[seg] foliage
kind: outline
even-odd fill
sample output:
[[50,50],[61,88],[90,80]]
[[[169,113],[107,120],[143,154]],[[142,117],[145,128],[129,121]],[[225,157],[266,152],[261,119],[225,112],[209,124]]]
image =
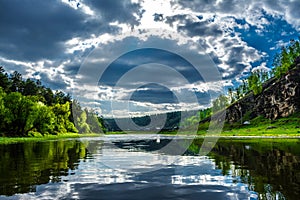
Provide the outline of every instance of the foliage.
[[197,116],[193,116],[186,119],[185,118],[184,122],[180,125],[186,129],[187,128],[195,128],[193,127],[198,126],[200,119],[199,121],[199,116],[195,115]]
[[18,92],[13,92],[3,97],[4,103],[4,114],[4,118],[2,119],[2,123],[3,123],[2,127],[7,134],[10,135],[14,135],[14,134],[22,136],[26,136],[28,132],[31,129],[33,121],[30,119],[30,115],[33,110],[34,103],[30,98],[23,96]]
[[213,107],[213,112],[216,112],[222,110],[226,108],[227,105],[228,107],[228,100],[229,100],[227,96],[223,95],[221,95],[218,97],[212,102],[213,106],[212,109]]
[[[42,136],[50,134],[56,135],[69,132],[78,133],[78,131],[74,124],[74,116],[77,116],[79,123],[77,123],[80,133],[100,133],[104,129],[103,120],[99,117],[95,115],[93,111],[82,110],[78,102],[74,101],[74,104],[71,100],[71,96],[60,91],[53,92],[50,88],[43,87],[40,80],[35,81],[30,79],[23,80],[21,74],[16,71],[13,74],[9,75],[5,72],[3,67],[0,67],[0,136],[28,136],[41,134]],[[74,105],[75,109],[70,108]]]
[[51,109],[52,108],[48,107],[41,102],[37,102],[34,107],[33,110],[36,112],[32,112],[29,118],[29,119],[33,121],[32,125],[32,129],[36,129],[35,130],[43,135],[47,135],[53,133],[55,124],[55,117],[56,117],[54,113]]
[[212,112],[212,109],[210,108],[205,108],[207,109],[203,109],[199,111],[200,120],[203,120],[211,116]]
[[75,100],[72,103],[72,116],[74,123],[75,123],[79,133],[101,133],[106,132],[103,120],[102,118],[97,116],[94,111],[93,111],[86,109],[82,109],[79,103]]
[[299,40],[291,40],[288,46],[282,47],[281,52],[276,55],[273,62],[273,66],[274,66],[273,70],[274,76],[278,78],[280,77],[288,71],[293,65],[292,65],[295,61],[300,55],[300,44]]
[[66,104],[62,104],[56,103],[52,108],[52,110],[55,115],[55,119],[54,130],[56,134],[70,132],[77,132],[77,130],[72,122],[70,122],[69,118],[71,113],[70,108],[70,103],[68,102],[64,103]]
[[250,76],[248,77],[248,81],[250,90],[252,90],[254,95],[260,94],[262,91],[262,82],[260,78],[261,77],[259,73],[260,72],[252,72]]

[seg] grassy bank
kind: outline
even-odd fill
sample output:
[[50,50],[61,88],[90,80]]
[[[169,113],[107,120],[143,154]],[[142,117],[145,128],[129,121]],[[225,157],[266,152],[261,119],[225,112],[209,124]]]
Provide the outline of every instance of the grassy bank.
[[[300,137],[300,112],[288,117],[275,120],[271,120],[260,117],[250,120],[250,124],[245,125],[240,123],[232,123],[234,124],[225,123],[221,134],[221,138],[239,138],[243,139],[260,138],[268,138],[276,137],[289,138]],[[0,137],[0,144],[5,144],[22,142],[33,141],[38,141],[53,140],[70,138],[91,137],[96,137],[101,135],[99,134],[87,134],[65,133],[67,134],[55,135],[49,135],[43,136],[39,135],[35,135],[31,137]],[[200,137],[207,137],[207,131],[209,127],[209,122],[199,124],[198,135]],[[145,131],[130,131],[124,132],[107,132],[106,135],[123,134],[148,134],[151,132]],[[178,131],[164,131],[159,134],[172,135],[176,135]],[[183,135],[189,135],[191,134],[188,130],[186,130],[180,133]]]
[[[248,137],[300,137],[300,113],[295,114],[288,117],[275,120],[270,120],[263,117],[258,117],[251,120],[246,120],[251,124],[242,124],[239,122],[230,124],[225,122],[220,137],[236,137],[238,136],[247,138]],[[211,128],[209,122],[199,124],[198,133],[197,131],[199,137],[203,136],[207,136],[207,130]],[[122,132],[109,132],[106,134],[146,134],[151,132],[145,131],[127,131],[126,133]],[[169,135],[176,135],[178,131],[161,131],[160,134]],[[179,133],[182,135],[189,135],[192,133],[187,130],[183,130]]]
[[35,142],[51,140],[65,139],[72,138],[91,137],[97,137],[101,135],[97,134],[85,134],[69,133],[65,133],[67,134],[53,135],[38,136],[30,137],[0,137],[0,144],[7,144],[25,142]]
[[[250,124],[232,123],[233,124],[225,123],[223,129],[221,136],[226,136],[300,136],[300,113],[295,114],[285,118],[281,118],[276,120],[270,120],[260,116],[251,120],[247,120],[251,123]],[[200,124],[198,134],[201,135],[205,135],[209,125],[208,121],[207,123]]]

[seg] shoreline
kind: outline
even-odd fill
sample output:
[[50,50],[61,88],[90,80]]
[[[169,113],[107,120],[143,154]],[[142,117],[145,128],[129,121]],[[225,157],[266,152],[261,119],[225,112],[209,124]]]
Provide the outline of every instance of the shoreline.
[[[91,137],[89,138],[101,137],[117,135],[121,137],[121,136],[140,135],[154,135],[156,134],[138,132],[140,133],[131,133],[127,134],[123,132],[119,134],[115,132],[111,134],[110,133],[104,134],[74,134],[56,135],[52,135],[41,137],[0,137],[0,145],[29,142],[38,142],[56,140],[70,139],[87,138]],[[218,135],[201,135],[181,134],[157,134],[162,137],[166,136],[167,137],[190,137],[193,139],[214,139],[220,140],[218,139],[229,140],[242,140],[263,139],[273,139],[277,140],[286,139],[300,139],[300,134],[294,135],[279,134],[277,135]]]
[[85,134],[69,133],[65,133],[67,134],[56,135],[52,135],[28,137],[0,137],[0,145],[5,144],[21,143],[26,142],[38,142],[56,140],[71,139],[89,137],[98,137],[102,135],[100,134]]

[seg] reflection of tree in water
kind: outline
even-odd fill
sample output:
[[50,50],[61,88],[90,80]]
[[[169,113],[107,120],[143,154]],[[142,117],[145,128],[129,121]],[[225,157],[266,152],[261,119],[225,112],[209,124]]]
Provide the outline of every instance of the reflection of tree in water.
[[224,175],[229,173],[230,169],[233,176],[240,177],[241,181],[248,184],[251,190],[253,189],[260,194],[260,199],[275,199],[275,196],[280,199],[284,199],[283,194],[286,199],[298,199],[300,192],[300,147],[297,142],[290,142],[286,143],[282,142],[248,142],[220,141],[214,148],[210,155],[215,161],[217,167],[221,169]]
[[69,141],[62,141],[36,142],[30,142],[6,145],[0,145],[0,153],[1,151],[0,160],[0,195],[12,195],[16,193],[21,193],[34,192],[36,188],[36,185],[49,183],[50,182],[61,182],[61,176],[68,175],[69,169],[73,170],[77,168],[80,159],[86,158],[86,151],[85,146],[81,142],[73,140]]

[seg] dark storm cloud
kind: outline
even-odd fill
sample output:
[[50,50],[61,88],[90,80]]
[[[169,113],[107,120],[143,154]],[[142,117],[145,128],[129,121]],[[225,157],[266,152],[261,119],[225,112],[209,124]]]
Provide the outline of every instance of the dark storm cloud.
[[[112,86],[116,84],[119,79],[126,73],[130,70],[137,66],[150,63],[157,63],[172,67],[185,77],[190,83],[193,83],[203,79],[197,71],[188,61],[176,54],[163,50],[152,48],[142,49],[133,51],[123,55],[119,58],[110,64],[108,68],[104,73],[101,79],[100,78],[100,83]],[[162,69],[162,73],[153,75],[153,79],[162,80],[166,80],[166,75]],[[136,74],[136,76],[141,77],[145,76],[145,81],[150,74],[143,72],[140,74]],[[175,81],[174,81],[174,86],[179,84]]]
[[53,76],[52,76],[47,73],[42,72],[44,73],[39,73],[40,76],[43,84],[45,84],[46,87],[50,87],[53,90],[65,90],[68,85],[64,80],[64,78],[60,75],[62,74],[57,74]]
[[48,1],[26,0],[23,1],[13,0],[0,1],[0,55],[10,59],[28,61],[36,61],[43,58],[52,59],[56,59],[63,58],[65,49],[64,42],[75,37],[79,37],[86,38],[92,34],[98,35],[105,32],[112,33],[119,29],[109,26],[109,22],[117,20],[129,24],[137,24],[138,22],[133,15],[136,10],[137,13],[139,8],[138,4],[129,5],[128,1],[93,1],[90,6],[95,6],[95,14],[101,14],[102,18],[93,18],[84,13],[79,9],[75,10],[66,4],[55,0]]
[[[182,102],[179,102],[178,98],[177,98],[176,94],[167,88],[159,85],[149,84],[144,86],[142,86],[143,90],[136,90],[133,94],[130,99],[131,101],[140,102],[149,102],[153,104],[159,104],[168,103],[172,104],[185,103],[196,103],[190,98],[184,98]],[[194,91],[193,93],[196,97],[200,105],[206,105],[210,103],[210,94],[207,92],[202,92]],[[190,89],[182,89],[177,93],[182,96],[187,96],[191,95],[191,93]]]
[[174,22],[179,22],[180,24],[184,24],[177,27],[178,30],[186,32],[188,36],[194,37],[195,36],[213,36],[218,37],[216,36],[221,36],[223,33],[218,24],[214,24],[211,20],[199,21],[195,21],[190,19],[189,16],[185,15],[173,15],[175,16],[167,17],[166,23],[173,25]]
[[80,64],[82,63],[70,63],[72,64],[68,64],[64,66],[64,70],[66,74],[71,75],[76,75],[80,67]]
[[159,85],[153,84],[149,84],[142,87],[144,90],[137,90],[132,94],[131,99],[132,101],[143,102],[148,102],[156,104],[165,103],[178,103],[178,101],[175,95],[167,88]]
[[21,64],[17,64],[3,61],[0,60],[0,66],[5,66],[5,71],[10,74],[11,74],[15,71],[17,71],[23,75],[26,74],[27,67]]
[[[91,7],[91,8],[97,12],[95,13],[101,17],[103,21],[117,21],[121,23],[125,23],[129,24],[133,26],[139,24],[139,18],[142,16],[143,12],[140,5],[136,3],[131,3],[131,1],[129,0],[96,0],[92,1],[88,0],[85,0],[84,3]],[[140,17],[136,18],[132,13],[135,13]]]
[[77,35],[79,30],[81,29],[84,22],[84,18],[83,14],[75,10],[64,4],[54,1],[33,1],[27,0],[23,1],[13,0],[1,1],[0,6],[0,23],[1,27],[0,32],[0,53],[5,56],[12,59],[28,60],[33,61],[42,58],[53,58],[58,56],[63,53],[64,48],[61,42],[62,42],[72,37]]

